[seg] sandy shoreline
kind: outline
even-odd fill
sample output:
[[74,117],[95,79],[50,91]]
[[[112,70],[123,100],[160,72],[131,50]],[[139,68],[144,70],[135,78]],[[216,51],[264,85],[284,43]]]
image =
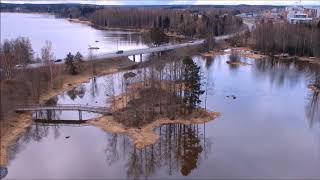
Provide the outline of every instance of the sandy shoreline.
[[153,131],[157,128],[165,124],[181,124],[186,125],[197,124],[201,124],[206,123],[215,119],[221,115],[217,112],[205,112],[207,113],[204,117],[198,118],[194,118],[186,119],[182,117],[175,120],[171,120],[166,118],[161,118],[139,128],[135,128],[127,127],[123,126],[122,124],[115,121],[112,116],[105,116],[91,120],[87,121],[87,123],[101,128],[102,129],[107,132],[114,133],[123,134],[128,135],[131,140],[133,144],[136,148],[141,149],[149,145],[155,144],[160,137]]

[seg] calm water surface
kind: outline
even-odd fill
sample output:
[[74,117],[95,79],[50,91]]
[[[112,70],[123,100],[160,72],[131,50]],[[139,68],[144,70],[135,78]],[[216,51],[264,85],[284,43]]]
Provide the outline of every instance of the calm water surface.
[[[213,111],[218,111],[222,113],[221,117],[207,124],[187,126],[175,125],[165,125],[155,131],[161,136],[158,143],[140,150],[135,149],[126,136],[111,134],[103,131],[96,127],[77,125],[55,125],[50,126],[38,123],[28,128],[27,132],[11,150],[11,158],[8,168],[7,178],[54,179],[73,179],[158,178],[243,178],[277,178],[320,179],[320,104],[319,95],[311,92],[307,87],[320,73],[319,66],[295,62],[280,62],[273,60],[254,61],[249,59],[242,59],[253,65],[245,66],[231,66],[226,63],[229,55],[223,55],[203,60],[200,56],[193,59],[201,66],[205,81],[209,82],[207,100],[205,104],[205,95],[202,96],[202,105]],[[116,89],[120,89],[119,82],[123,74],[101,77],[83,84],[72,91],[66,92],[54,98],[53,102],[59,104],[69,103],[98,105],[105,105],[108,98],[106,91],[106,86],[114,81]],[[59,113],[60,117],[76,118],[77,114]],[[87,114],[86,117],[94,117],[98,115]],[[230,98],[231,94],[237,98]]]
[[93,55],[110,52],[114,52],[118,50],[126,50],[144,48],[149,47],[144,42],[141,34],[131,32],[117,31],[106,31],[98,30],[86,25],[78,23],[72,23],[65,19],[56,19],[53,15],[37,14],[9,13],[1,13],[1,42],[7,39],[13,39],[21,36],[29,38],[36,55],[34,56],[41,55],[41,49],[47,40],[51,41],[52,43],[54,54],[56,58],[65,58],[68,52],[76,53],[78,51],[87,57],[89,46],[98,47],[101,49],[94,50]]

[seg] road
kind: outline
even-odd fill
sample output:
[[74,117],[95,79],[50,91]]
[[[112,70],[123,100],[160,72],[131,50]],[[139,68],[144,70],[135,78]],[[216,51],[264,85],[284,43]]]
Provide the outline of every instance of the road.
[[[142,49],[137,49],[125,51],[122,53],[118,54],[115,52],[97,55],[96,55],[94,60],[108,59],[110,58],[123,57],[135,55],[146,54],[154,53],[159,52],[176,49],[193,46],[199,45],[204,43],[204,39],[200,39],[198,40],[190,41],[185,43],[175,44],[167,44],[159,46],[146,48]],[[243,30],[239,32],[226,35],[214,37],[216,41],[219,41],[229,39],[237,35],[237,34],[241,34],[245,32],[245,30]],[[36,68],[44,65],[41,63],[36,63],[34,64],[30,64],[25,67],[26,68]],[[254,26],[254,24],[244,20],[244,22],[243,22],[248,28],[251,31]],[[60,64],[64,62],[62,62],[58,62],[54,64]],[[83,59],[87,60],[90,58],[85,58]]]

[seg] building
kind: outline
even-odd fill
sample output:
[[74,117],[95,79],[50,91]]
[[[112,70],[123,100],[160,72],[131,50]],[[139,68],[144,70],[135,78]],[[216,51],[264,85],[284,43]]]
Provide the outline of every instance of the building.
[[285,11],[286,11],[287,20],[288,22],[293,24],[300,23],[308,23],[312,22],[315,13],[317,12],[314,10],[309,9],[311,8],[305,8],[301,6],[296,6],[294,7],[286,7]]
[[288,22],[292,24],[303,23],[308,23],[312,22],[312,18],[310,18],[309,19],[308,14],[304,13],[294,13],[292,14],[288,13],[287,18]]

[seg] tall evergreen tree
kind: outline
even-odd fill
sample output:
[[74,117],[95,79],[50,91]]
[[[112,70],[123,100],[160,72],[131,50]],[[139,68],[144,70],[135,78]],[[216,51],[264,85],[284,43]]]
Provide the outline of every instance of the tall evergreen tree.
[[201,88],[201,82],[200,69],[188,55],[187,57],[185,57],[183,61],[184,67],[184,71],[183,78],[185,87],[184,92],[184,100],[186,111],[187,109],[189,113],[197,107],[201,102],[200,97],[204,92]]
[[152,28],[150,34],[152,42],[156,45],[159,45],[165,42],[168,42],[168,38],[165,34],[162,28],[156,27],[157,28]]
[[77,74],[76,68],[74,60],[74,55],[73,55],[69,52],[66,57],[65,59],[65,63],[70,74]]

